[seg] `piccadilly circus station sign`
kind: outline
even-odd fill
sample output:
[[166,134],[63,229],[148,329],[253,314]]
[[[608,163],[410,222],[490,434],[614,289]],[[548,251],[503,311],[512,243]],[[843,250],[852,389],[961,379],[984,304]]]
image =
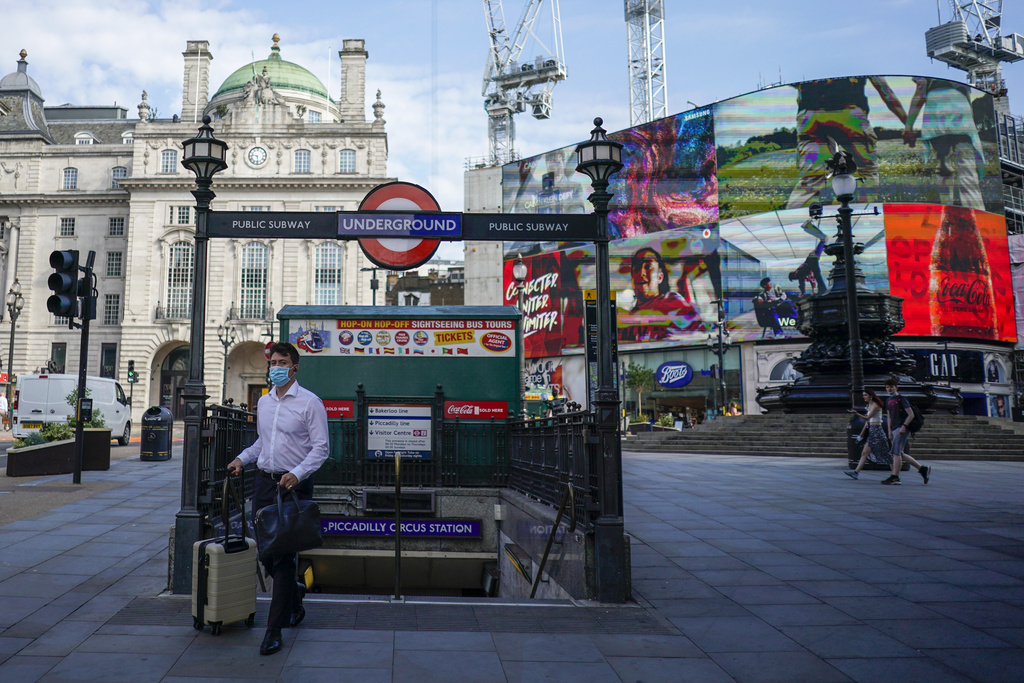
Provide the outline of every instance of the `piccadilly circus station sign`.
[[441,241],[471,240],[490,241],[593,241],[597,236],[596,214],[508,214],[443,212],[430,192],[418,185],[400,181],[377,186],[365,196],[358,211],[330,213],[320,212],[210,212],[206,236],[213,238],[315,239],[358,240],[367,258],[380,267],[395,270],[407,270],[426,263],[435,253]]

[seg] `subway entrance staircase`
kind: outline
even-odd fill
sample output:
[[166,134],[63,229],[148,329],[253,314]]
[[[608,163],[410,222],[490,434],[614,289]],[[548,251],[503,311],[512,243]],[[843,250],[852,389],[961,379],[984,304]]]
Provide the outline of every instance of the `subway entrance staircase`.
[[[729,455],[747,455],[834,458],[846,458],[848,414],[797,414],[771,413],[719,418],[692,429],[644,432],[625,436],[622,441],[622,450],[632,452]],[[910,454],[921,460],[1005,460],[1024,461],[1024,423],[1013,423],[1005,419],[933,413],[925,415],[925,426],[911,441]]]

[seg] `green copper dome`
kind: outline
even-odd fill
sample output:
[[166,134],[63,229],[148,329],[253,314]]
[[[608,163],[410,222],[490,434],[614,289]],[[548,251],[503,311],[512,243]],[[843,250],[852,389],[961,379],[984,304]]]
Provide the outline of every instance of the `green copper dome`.
[[277,44],[278,38],[276,33],[271,53],[267,59],[256,61],[239,68],[226,79],[216,93],[214,98],[226,93],[241,92],[248,83],[266,67],[271,87],[278,91],[283,90],[301,91],[328,98],[327,90],[320,80],[308,70],[294,63],[283,60],[280,56],[280,49]]

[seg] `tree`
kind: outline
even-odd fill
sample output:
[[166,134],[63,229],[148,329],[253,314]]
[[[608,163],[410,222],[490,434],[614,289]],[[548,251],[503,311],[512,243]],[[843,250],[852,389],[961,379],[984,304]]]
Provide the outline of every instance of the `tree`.
[[653,389],[655,385],[655,378],[654,371],[646,367],[630,362],[627,368],[627,373],[626,386],[636,392],[638,405],[638,413],[643,416],[643,394]]

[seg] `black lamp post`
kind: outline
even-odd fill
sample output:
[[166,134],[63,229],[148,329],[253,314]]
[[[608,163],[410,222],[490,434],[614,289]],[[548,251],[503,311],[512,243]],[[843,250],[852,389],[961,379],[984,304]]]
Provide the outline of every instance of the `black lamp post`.
[[601,118],[595,118],[591,138],[577,147],[577,171],[590,176],[593,192],[588,198],[597,214],[596,261],[598,362],[598,384],[594,404],[601,457],[599,515],[595,525],[595,548],[597,592],[599,601],[611,603],[625,602],[627,596],[622,495],[622,463],[618,415],[619,399],[613,381],[612,337],[616,332],[612,325],[609,260],[608,205],[613,196],[608,190],[610,177],[623,167],[621,159],[622,144],[607,139]]
[[11,324],[8,361],[8,384],[7,389],[8,407],[8,415],[10,413],[13,397],[13,389],[15,378],[13,371],[13,357],[16,322],[24,305],[24,301],[21,288],[19,281],[15,278],[9,291],[6,296],[6,304],[10,317]]
[[193,544],[200,539],[202,522],[198,507],[199,470],[201,451],[201,429],[207,395],[203,379],[205,323],[207,255],[208,240],[207,223],[214,192],[210,189],[214,175],[226,168],[226,143],[214,137],[209,116],[205,116],[197,136],[183,142],[183,158],[181,164],[195,174],[196,189],[191,192],[196,200],[196,214],[195,261],[191,316],[189,377],[181,392],[185,402],[181,508],[176,517],[174,569],[172,579],[172,593],[191,593],[191,557]]
[[718,386],[716,390],[716,398],[719,390],[721,394],[721,400],[716,402],[716,413],[724,415],[727,400],[724,370],[724,356],[731,343],[729,332],[724,327],[724,318],[723,301],[719,299],[711,302],[717,306],[717,340],[709,333],[707,341],[708,348],[716,352],[718,361]]
[[835,194],[840,203],[838,222],[842,234],[847,315],[849,332],[849,350],[851,374],[851,407],[856,408],[862,400],[863,386],[863,352],[860,331],[860,315],[857,298],[857,286],[855,264],[855,251],[852,233],[852,210],[850,203],[856,193],[857,183],[853,174],[856,170],[856,165],[851,155],[840,148],[827,163],[832,175],[831,183]]
[[360,268],[360,272],[372,272],[370,284],[372,292],[372,305],[376,307],[376,294],[379,288],[379,281],[377,277],[377,271],[380,269],[376,267],[368,267],[366,268]]
[[224,360],[222,384],[222,393],[221,400],[223,404],[227,401],[226,386],[228,365],[228,351],[231,346],[236,340],[236,331],[233,325],[225,324],[218,325],[217,336],[224,349]]
[[522,317],[519,329],[518,343],[520,350],[520,387],[521,413],[524,418],[526,417],[526,370],[525,327],[525,310],[524,306],[525,290],[525,282],[528,275],[528,269],[521,255],[517,253],[517,257],[513,263],[512,274],[517,286],[517,306]]

